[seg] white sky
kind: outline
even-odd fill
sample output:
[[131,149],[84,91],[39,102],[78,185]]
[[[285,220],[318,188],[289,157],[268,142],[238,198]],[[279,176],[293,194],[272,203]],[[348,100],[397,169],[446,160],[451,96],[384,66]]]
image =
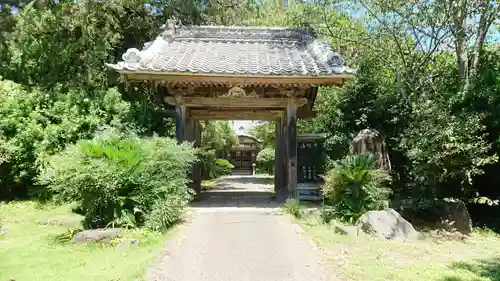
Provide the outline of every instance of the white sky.
[[[248,132],[250,128],[255,122],[256,121],[242,120],[231,120],[232,124],[233,122],[233,127],[236,133],[239,134],[248,134]],[[241,129],[239,128],[244,127]]]

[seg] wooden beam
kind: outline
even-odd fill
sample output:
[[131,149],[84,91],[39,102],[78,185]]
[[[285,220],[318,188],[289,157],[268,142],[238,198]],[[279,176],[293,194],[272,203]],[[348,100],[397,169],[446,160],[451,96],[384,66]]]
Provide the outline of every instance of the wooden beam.
[[131,71],[121,70],[119,72],[125,75],[125,79],[129,81],[140,81],[140,82],[153,80],[160,83],[165,82],[178,82],[202,84],[213,85],[238,85],[242,86],[249,85],[309,85],[313,86],[326,85],[336,85],[340,86],[344,84],[345,80],[355,77],[351,74],[334,74],[326,76],[283,76],[261,75],[242,75],[220,74],[179,73],[171,72],[153,72]]
[[188,112],[189,117],[198,120],[275,120],[284,113],[280,110],[254,110],[243,109],[237,110],[228,110],[206,109],[189,109]]
[[[214,98],[208,97],[184,96],[182,98],[182,102],[185,106],[192,107],[203,107],[226,108],[283,108],[287,107],[288,103],[288,98],[266,98],[244,97],[220,97]],[[170,96],[165,100],[170,104],[175,105],[179,103],[181,99],[178,97]],[[302,106],[307,104],[307,98],[298,98],[296,101],[298,107]]]

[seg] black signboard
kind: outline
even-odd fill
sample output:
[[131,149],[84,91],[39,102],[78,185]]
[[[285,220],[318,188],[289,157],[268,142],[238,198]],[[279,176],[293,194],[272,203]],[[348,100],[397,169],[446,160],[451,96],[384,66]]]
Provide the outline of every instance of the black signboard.
[[297,174],[298,183],[317,183],[322,181],[320,175],[324,174],[325,153],[323,143],[324,138],[323,135],[315,134],[309,135],[298,135],[297,138]]

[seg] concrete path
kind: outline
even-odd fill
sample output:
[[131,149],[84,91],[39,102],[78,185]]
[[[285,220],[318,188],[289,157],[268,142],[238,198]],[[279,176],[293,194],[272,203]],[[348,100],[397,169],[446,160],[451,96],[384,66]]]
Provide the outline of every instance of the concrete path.
[[[192,210],[191,218],[178,233],[177,238],[170,242],[166,253],[156,264],[151,267],[147,280],[184,281],[318,281],[334,280],[329,278],[321,266],[321,253],[315,249],[314,243],[302,234],[300,227],[293,225],[287,217],[281,215],[271,199],[267,198],[264,189],[262,199],[255,195],[250,200],[243,195],[238,195],[236,199],[230,197],[226,201],[227,207],[220,204],[214,207],[207,201],[206,205],[200,204]],[[243,200],[247,200],[250,206],[252,201],[256,203],[257,207],[237,205]],[[235,188],[245,184],[237,181],[228,180]],[[206,200],[213,200],[212,196]]]

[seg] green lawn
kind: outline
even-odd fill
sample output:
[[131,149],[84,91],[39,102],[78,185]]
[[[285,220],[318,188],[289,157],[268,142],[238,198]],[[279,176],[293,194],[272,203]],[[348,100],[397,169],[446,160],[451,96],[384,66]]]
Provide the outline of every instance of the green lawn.
[[373,237],[350,237],[334,234],[332,226],[319,223],[316,218],[309,218],[299,221],[305,230],[325,252],[330,266],[346,278],[356,281],[494,281],[500,281],[500,237],[492,232],[477,231],[465,242],[431,238],[422,241],[402,242],[378,239]]
[[[79,227],[81,217],[72,213],[69,206],[39,206],[33,202],[15,202],[10,204],[0,203],[0,215],[3,225],[8,228],[8,232],[0,237],[0,280],[16,279],[16,281],[57,280],[71,281],[76,280],[97,280],[101,281],[114,280],[135,280],[143,278],[147,268],[164,249],[165,243],[172,231],[165,234],[161,234],[143,230],[128,230],[123,234],[123,238],[140,239],[139,247],[119,248],[109,245],[91,245],[83,246],[66,243],[56,242],[55,238],[73,228]],[[65,226],[50,225],[46,226],[37,224],[38,220],[50,220],[55,219],[63,222]]]

